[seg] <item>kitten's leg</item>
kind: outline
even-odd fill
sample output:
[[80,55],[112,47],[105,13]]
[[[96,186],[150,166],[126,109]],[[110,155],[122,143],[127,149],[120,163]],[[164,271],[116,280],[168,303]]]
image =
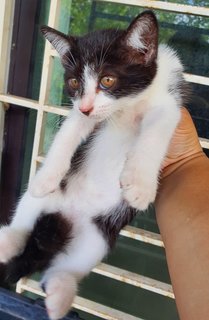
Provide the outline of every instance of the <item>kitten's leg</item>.
[[62,318],[70,309],[77,291],[77,284],[84,276],[88,275],[92,268],[100,262],[107,253],[108,247],[107,243],[95,225],[87,223],[85,226],[85,230],[81,230],[70,243],[65,253],[61,253],[56,257],[51,266],[46,272],[42,280],[42,286],[46,294],[46,305],[49,316],[53,320]]
[[148,205],[155,200],[157,190],[159,173],[162,163],[167,151],[170,140],[180,118],[180,109],[173,100],[169,98],[166,105],[164,106],[153,108],[145,115],[141,125],[141,130],[135,146],[131,150],[129,154],[121,176],[121,184],[123,189],[124,197],[132,207],[142,210],[147,209]]
[[13,257],[19,253],[23,248],[29,232],[33,229],[34,224],[39,215],[43,212],[43,210],[45,203],[45,199],[43,198],[40,199],[32,197],[27,191],[23,196],[18,205],[12,221],[10,225],[2,227],[0,230],[0,262],[6,263]]
[[43,165],[34,178],[29,186],[29,190],[33,196],[37,197],[41,197],[56,190],[58,188],[61,181],[67,172],[70,168],[71,159],[75,151],[82,141],[85,140],[92,131],[95,125],[95,122],[84,115],[78,113],[78,111],[73,110],[68,118],[64,122],[56,135],[51,147],[45,160]]

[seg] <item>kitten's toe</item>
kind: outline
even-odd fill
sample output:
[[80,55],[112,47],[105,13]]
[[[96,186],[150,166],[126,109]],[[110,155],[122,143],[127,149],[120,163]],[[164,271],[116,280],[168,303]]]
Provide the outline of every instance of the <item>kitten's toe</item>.
[[44,286],[46,295],[46,300],[45,302],[48,314],[51,320],[55,320],[60,319],[65,316],[70,309],[77,291],[77,284],[75,278],[70,274],[66,272],[57,273],[52,276],[46,281]]
[[0,229],[0,262],[5,263],[6,263],[12,258],[18,254],[20,253],[24,246],[25,240],[27,233],[21,230],[16,230],[9,226],[6,226]]
[[146,186],[142,184],[138,185],[137,184],[135,185],[130,185],[127,189],[123,189],[123,194],[124,198],[130,205],[130,206],[142,211],[146,210],[151,203],[154,202],[156,194],[156,189],[151,186]]

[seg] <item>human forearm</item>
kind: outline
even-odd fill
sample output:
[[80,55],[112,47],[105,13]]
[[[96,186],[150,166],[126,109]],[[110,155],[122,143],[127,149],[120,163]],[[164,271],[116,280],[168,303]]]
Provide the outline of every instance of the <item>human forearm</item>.
[[169,269],[178,309],[181,320],[207,320],[209,312],[209,200],[209,161],[202,152],[198,153],[167,168],[161,183],[156,201],[156,209],[157,219],[165,247]]

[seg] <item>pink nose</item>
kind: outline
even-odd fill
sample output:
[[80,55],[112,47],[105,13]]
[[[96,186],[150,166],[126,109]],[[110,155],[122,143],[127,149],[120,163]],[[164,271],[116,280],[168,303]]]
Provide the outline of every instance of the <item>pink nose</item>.
[[94,108],[90,105],[86,105],[82,106],[82,104],[79,109],[80,109],[81,112],[87,116],[90,114],[93,109]]

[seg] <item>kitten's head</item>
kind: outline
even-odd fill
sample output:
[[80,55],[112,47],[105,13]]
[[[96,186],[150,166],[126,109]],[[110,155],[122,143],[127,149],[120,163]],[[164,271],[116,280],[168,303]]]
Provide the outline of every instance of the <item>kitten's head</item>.
[[109,117],[115,112],[124,107],[124,97],[137,95],[145,89],[152,81],[156,72],[156,62],[158,43],[158,27],[155,15],[150,11],[145,11],[134,19],[126,30],[108,30],[96,31],[80,37],[68,36],[44,25],[41,30],[45,37],[53,46],[59,54],[65,70],[65,80],[66,88],[74,103],[74,108],[78,109],[88,117],[95,118],[99,120],[103,120]]

